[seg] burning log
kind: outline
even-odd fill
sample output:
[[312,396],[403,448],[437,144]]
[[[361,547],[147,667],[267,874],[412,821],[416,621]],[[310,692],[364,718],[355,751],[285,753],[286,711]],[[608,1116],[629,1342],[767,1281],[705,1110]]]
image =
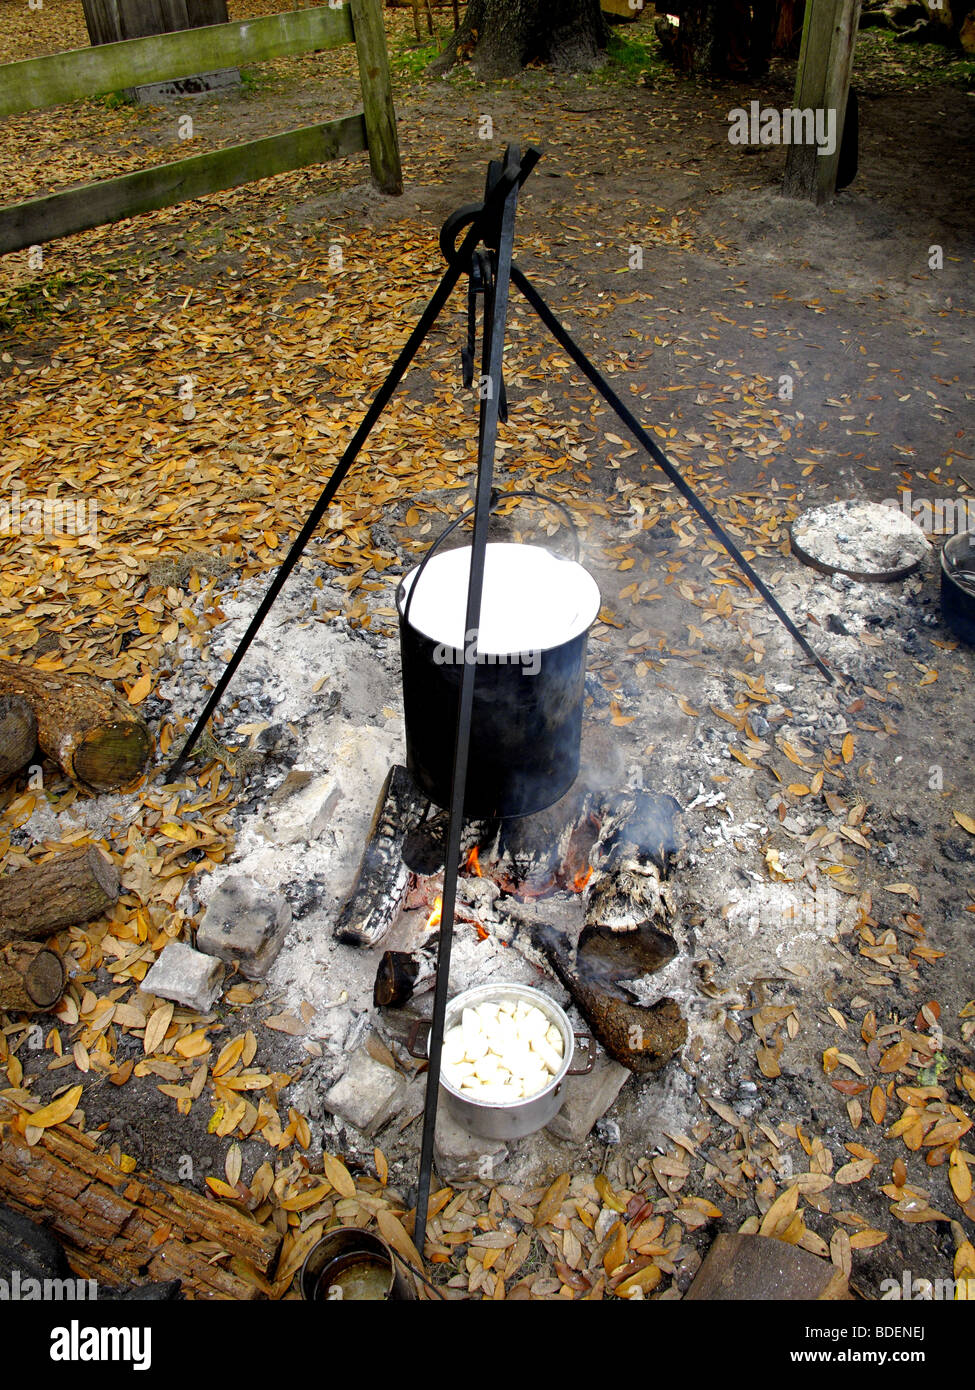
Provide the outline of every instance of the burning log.
[[[417,875],[428,877],[441,871],[445,866],[446,843],[449,818],[447,812],[438,812],[408,832],[404,839],[403,858],[408,867]],[[462,825],[460,846],[462,855],[469,857],[472,852],[489,844],[497,835],[498,821],[468,820]]]
[[0,780],[6,779],[19,771],[29,763],[37,747],[37,723],[29,701],[21,695],[0,695]]
[[0,695],[19,695],[28,702],[36,719],[38,741],[42,751],[56,762],[68,776],[100,792],[131,784],[144,770],[154,747],[146,724],[131,705],[114,691],[87,677],[66,674],[0,661]]
[[0,1009],[14,1012],[31,1013],[46,1012],[55,1007],[62,995],[66,984],[66,972],[62,959],[58,953],[38,943],[24,941],[0,947]]
[[118,899],[120,888],[119,875],[114,863],[95,846],[89,845],[66,853],[40,864],[22,868],[0,879],[0,946],[16,939],[36,939],[46,937],[63,928],[99,917]]
[[680,806],[673,797],[639,789],[623,799],[617,808],[604,819],[590,858],[597,866],[585,888],[585,921],[587,928],[631,933],[642,925],[657,923],[665,929],[676,913],[667,877],[672,857],[678,849]]
[[340,909],[334,930],[335,937],[343,943],[368,948],[377,945],[388,931],[401,905],[407,886],[410,872],[403,860],[404,837],[419,826],[428,807],[427,799],[418,792],[406,768],[394,764],[387,776],[379,796],[354,887]]
[[504,821],[501,825],[497,846],[499,862],[490,871],[504,889],[523,898],[542,897],[561,887],[570,890],[577,888],[574,880],[584,866],[591,846],[596,837],[597,822],[593,815],[594,797],[584,786],[578,784],[554,805],[532,815]]
[[[675,1001],[665,997],[648,1006],[630,1001],[622,981],[660,968],[676,955],[676,943],[649,926],[616,938],[618,946],[601,955],[602,939],[596,938],[591,945],[585,942],[574,953],[568,934],[531,919],[525,908],[509,900],[498,905],[515,928],[510,942],[530,960],[540,955],[546,967],[561,981],[605,1050],[622,1065],[637,1074],[658,1071],[687,1041],[687,1025]],[[531,941],[531,949],[525,949],[524,937]]]

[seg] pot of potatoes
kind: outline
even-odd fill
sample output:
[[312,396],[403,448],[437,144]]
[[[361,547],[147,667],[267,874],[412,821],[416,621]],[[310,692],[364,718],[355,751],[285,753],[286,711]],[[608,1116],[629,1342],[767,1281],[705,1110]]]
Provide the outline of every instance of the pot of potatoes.
[[[441,1085],[445,1107],[459,1124],[478,1136],[499,1139],[516,1139],[540,1130],[554,1118],[564,1101],[564,1078],[592,1071],[594,1043],[589,1035],[575,1034],[565,1011],[542,991],[520,984],[488,984],[469,989],[447,1002],[441,1066]],[[586,1054],[584,1064],[572,1066],[577,1047]]]

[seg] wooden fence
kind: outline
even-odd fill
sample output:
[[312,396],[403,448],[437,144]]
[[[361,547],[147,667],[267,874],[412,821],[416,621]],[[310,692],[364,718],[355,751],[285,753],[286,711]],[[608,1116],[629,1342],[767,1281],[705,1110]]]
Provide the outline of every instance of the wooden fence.
[[0,254],[292,170],[368,150],[373,179],[385,194],[402,193],[402,179],[382,12],[379,0],[346,0],[335,5],[133,39],[0,66],[0,116],[48,107],[153,82],[174,80],[208,70],[232,67],[305,52],[328,49],[355,42],[364,106],[346,117],[243,143],[50,195],[0,207]]

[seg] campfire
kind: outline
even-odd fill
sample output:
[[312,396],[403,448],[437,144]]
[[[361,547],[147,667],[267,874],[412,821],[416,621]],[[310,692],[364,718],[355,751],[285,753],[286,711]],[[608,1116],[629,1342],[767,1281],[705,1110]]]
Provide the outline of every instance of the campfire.
[[[656,1072],[686,1040],[686,1025],[675,1002],[666,995],[647,1004],[652,989],[648,979],[677,956],[680,931],[678,901],[670,875],[680,848],[680,809],[674,799],[643,790],[609,793],[586,787],[584,775],[574,789],[548,810],[517,819],[466,822],[457,897],[456,924],[479,941],[490,939],[519,953],[542,976],[560,982],[606,1051],[631,1072]],[[445,818],[417,798],[405,769],[397,766],[386,780],[354,887],[342,907],[336,931],[340,941],[368,947],[398,943],[382,953],[373,990],[376,1008],[423,1011],[423,1000],[436,982],[437,937],[442,901]]]

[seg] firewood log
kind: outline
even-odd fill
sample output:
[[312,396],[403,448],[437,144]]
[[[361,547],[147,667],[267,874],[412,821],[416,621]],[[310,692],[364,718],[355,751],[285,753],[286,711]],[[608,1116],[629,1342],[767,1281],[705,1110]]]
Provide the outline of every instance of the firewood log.
[[0,781],[19,771],[29,763],[37,747],[37,723],[29,701],[22,695],[0,695]]
[[63,993],[66,981],[66,973],[62,959],[58,953],[39,943],[24,941],[0,947],[0,1009],[16,1012],[30,1013],[47,1012],[57,1004]]
[[433,987],[435,983],[437,970],[437,953],[435,947],[431,950],[418,950],[411,952],[385,951],[379,965],[374,986],[374,1007],[401,1007],[413,997]]
[[97,791],[112,790],[132,782],[143,772],[152,753],[152,740],[147,726],[132,706],[110,688],[84,676],[71,675],[0,661],[0,694],[22,695],[30,704],[37,722],[38,741],[43,752],[54,760],[68,776]]
[[114,863],[95,846],[89,845],[68,852],[46,862],[17,870],[0,878],[0,946],[18,938],[40,939],[64,927],[91,920],[102,915],[118,899],[120,888],[119,875]]
[[405,836],[420,823],[427,808],[427,801],[416,789],[408,770],[395,764],[390,770],[379,796],[364,848],[354,888],[341,906],[333,933],[340,942],[367,948],[376,945],[388,931],[402,902],[410,872],[401,858]]

